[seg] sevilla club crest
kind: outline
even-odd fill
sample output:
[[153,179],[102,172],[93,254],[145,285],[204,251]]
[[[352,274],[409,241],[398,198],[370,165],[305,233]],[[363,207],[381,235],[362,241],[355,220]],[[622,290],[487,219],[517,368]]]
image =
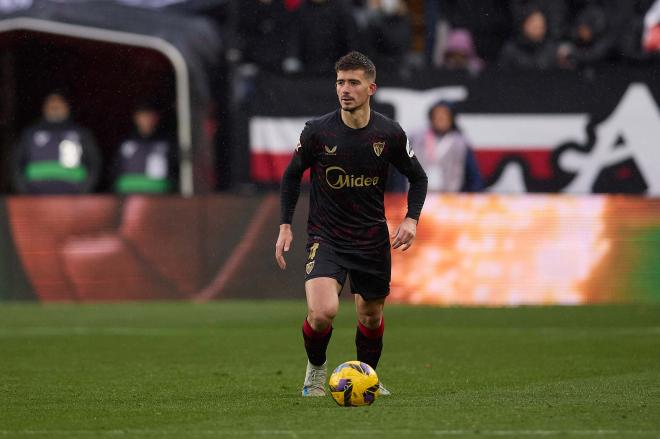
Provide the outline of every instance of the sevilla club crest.
[[385,146],[385,142],[376,142],[374,143],[373,144],[373,149],[376,155],[376,156],[380,157],[383,151]]

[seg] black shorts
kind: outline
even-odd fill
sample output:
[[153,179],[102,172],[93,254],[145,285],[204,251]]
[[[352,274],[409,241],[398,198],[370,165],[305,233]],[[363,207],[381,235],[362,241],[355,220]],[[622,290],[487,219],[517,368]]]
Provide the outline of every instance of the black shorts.
[[307,244],[308,257],[305,266],[305,280],[321,277],[329,277],[335,279],[343,288],[348,274],[350,281],[352,294],[359,294],[363,299],[368,300],[383,298],[389,295],[391,274],[391,257],[389,245],[378,249],[353,253],[343,252],[324,243],[313,241]]

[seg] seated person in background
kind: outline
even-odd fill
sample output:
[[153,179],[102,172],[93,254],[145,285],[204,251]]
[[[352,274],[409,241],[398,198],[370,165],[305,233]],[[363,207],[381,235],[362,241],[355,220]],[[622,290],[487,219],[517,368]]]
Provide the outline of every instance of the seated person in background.
[[227,56],[233,61],[239,62],[269,71],[281,71],[282,63],[285,58],[288,43],[287,38],[290,32],[290,24],[293,14],[287,10],[286,6],[282,1],[262,0],[244,0],[236,3],[237,23]]
[[[526,14],[529,14],[530,9],[537,9],[543,12],[544,17],[546,18],[547,30],[548,35],[554,40],[558,40],[564,36],[568,31],[570,26],[569,19],[573,8],[580,8],[581,0],[510,0],[510,11],[516,28],[524,19]],[[590,3],[593,0],[585,0]]]
[[335,61],[348,52],[359,45],[357,38],[357,27],[352,14],[352,10],[349,3],[339,0],[309,0],[302,3],[295,13],[290,25],[292,34],[286,39],[289,46],[287,50],[288,56],[283,65],[284,70],[288,73],[325,74],[333,70]]
[[160,114],[154,106],[147,104],[142,104],[136,108],[133,114],[133,122],[135,126],[135,132],[120,144],[119,151],[114,164],[113,172],[115,177],[114,186],[115,192],[122,194],[140,193],[145,194],[160,194],[172,192],[176,187],[178,171],[177,148],[175,144],[166,137],[159,133]]
[[476,52],[471,33],[466,29],[457,28],[449,31],[448,35],[442,63],[442,68],[450,70],[466,71],[473,74],[479,73],[484,68],[484,62],[478,56]]
[[588,6],[581,10],[576,18],[570,33],[570,40],[562,43],[558,51],[558,58],[560,67],[567,69],[590,67],[607,60],[616,42],[617,35],[613,28],[608,22],[607,16],[603,8],[594,4]]
[[409,57],[412,35],[411,20],[407,5],[403,0],[369,0],[368,4],[371,10],[368,21],[367,33],[369,45],[375,64],[382,67],[382,71],[406,77],[409,73]]
[[474,154],[465,137],[461,132],[455,121],[455,112],[452,104],[445,101],[439,101],[431,107],[428,114],[430,125],[428,129],[416,136],[411,136],[411,144],[428,176],[428,191],[453,192],[478,192],[483,190],[483,183]]
[[547,70],[557,67],[557,43],[548,36],[545,16],[540,9],[530,8],[524,16],[518,36],[508,41],[501,50],[499,62],[499,67],[511,70]]
[[13,159],[13,182],[18,194],[80,194],[93,192],[99,179],[101,160],[94,138],[90,132],[71,120],[69,100],[60,92],[52,92],[45,98],[42,109],[42,119],[25,130],[15,151]]

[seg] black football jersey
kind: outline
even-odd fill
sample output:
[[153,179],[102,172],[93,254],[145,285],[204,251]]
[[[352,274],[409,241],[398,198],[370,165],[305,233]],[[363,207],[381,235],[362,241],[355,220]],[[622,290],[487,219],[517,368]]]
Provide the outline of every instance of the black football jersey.
[[291,191],[287,177],[300,183],[300,177],[305,169],[310,168],[311,186],[308,232],[310,239],[323,242],[346,251],[361,251],[389,245],[389,235],[385,217],[384,200],[389,164],[393,165],[412,182],[409,194],[408,217],[418,220],[426,193],[426,176],[409,145],[406,134],[397,123],[379,113],[372,111],[369,122],[364,128],[356,129],[346,126],[341,119],[340,109],[308,122],[302,133],[293,158],[283,181],[282,196],[282,223],[290,223],[299,189]]

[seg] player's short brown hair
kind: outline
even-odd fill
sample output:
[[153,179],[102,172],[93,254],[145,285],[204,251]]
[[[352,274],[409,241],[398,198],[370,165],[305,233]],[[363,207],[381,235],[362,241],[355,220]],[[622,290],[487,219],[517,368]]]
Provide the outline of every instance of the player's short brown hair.
[[375,80],[376,76],[376,68],[373,62],[365,55],[356,51],[352,51],[338,60],[335,65],[335,72],[351,70],[363,70],[366,77]]

